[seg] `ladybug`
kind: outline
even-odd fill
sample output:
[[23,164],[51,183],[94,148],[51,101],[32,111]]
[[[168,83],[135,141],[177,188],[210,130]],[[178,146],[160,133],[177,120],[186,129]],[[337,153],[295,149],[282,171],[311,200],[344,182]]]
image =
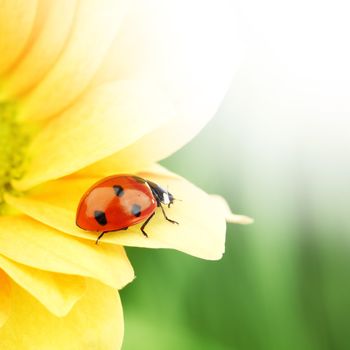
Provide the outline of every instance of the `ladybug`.
[[144,221],[141,230],[144,236],[149,237],[145,231],[146,226],[154,215],[157,207],[160,207],[166,220],[172,223],[178,224],[179,223],[168,218],[163,208],[162,204],[167,205],[169,209],[174,200],[173,195],[154,182],[132,175],[115,175],[104,178],[91,186],[82,197],[77,208],[76,221],[76,225],[84,230],[101,232],[96,241],[96,245],[106,232],[124,230],[131,226]]

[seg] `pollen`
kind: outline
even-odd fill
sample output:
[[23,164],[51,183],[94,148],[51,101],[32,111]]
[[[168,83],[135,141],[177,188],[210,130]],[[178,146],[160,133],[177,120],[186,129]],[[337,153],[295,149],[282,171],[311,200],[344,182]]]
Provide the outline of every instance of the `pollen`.
[[5,192],[12,191],[11,180],[20,178],[23,173],[23,164],[25,149],[29,139],[28,134],[23,126],[16,121],[16,105],[13,103],[0,103],[0,214],[3,203],[3,197]]

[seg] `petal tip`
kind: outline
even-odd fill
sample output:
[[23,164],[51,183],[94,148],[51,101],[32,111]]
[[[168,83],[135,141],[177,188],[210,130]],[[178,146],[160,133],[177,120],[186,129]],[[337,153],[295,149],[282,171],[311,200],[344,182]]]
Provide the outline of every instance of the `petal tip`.
[[224,215],[226,222],[230,223],[247,225],[248,224],[252,224],[254,221],[254,219],[244,215],[240,215],[232,213],[230,208],[226,200],[222,197],[218,195],[211,195],[212,201],[216,204],[218,208]]
[[254,223],[254,219],[248,216],[243,215],[239,215],[231,213],[231,214],[226,216],[226,221],[229,223],[239,224],[246,225]]

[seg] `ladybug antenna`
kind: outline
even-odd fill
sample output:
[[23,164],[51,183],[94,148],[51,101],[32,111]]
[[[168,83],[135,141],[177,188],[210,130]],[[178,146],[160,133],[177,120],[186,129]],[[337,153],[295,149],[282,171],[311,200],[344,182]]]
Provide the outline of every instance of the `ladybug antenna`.
[[169,186],[167,184],[167,193],[171,195],[172,202],[174,200],[178,201],[182,201],[182,199],[174,198],[175,197],[171,194],[170,194],[169,190]]
[[167,193],[170,194],[171,194],[172,201],[173,200],[183,201],[181,199],[175,198],[173,196],[169,191],[169,187],[167,184]]
[[168,207],[169,209],[172,203],[173,205],[174,200],[179,201],[183,201],[181,199],[175,198],[170,194],[171,196],[171,200],[168,205]]

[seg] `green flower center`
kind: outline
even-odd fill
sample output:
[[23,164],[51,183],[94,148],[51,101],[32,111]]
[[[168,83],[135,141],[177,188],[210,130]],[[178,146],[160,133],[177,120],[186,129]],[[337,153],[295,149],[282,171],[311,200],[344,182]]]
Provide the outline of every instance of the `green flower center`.
[[0,211],[4,203],[3,198],[4,193],[12,190],[11,181],[13,179],[18,179],[22,176],[23,170],[24,151],[29,139],[28,134],[22,125],[19,124],[16,120],[16,105],[13,103],[0,103]]

